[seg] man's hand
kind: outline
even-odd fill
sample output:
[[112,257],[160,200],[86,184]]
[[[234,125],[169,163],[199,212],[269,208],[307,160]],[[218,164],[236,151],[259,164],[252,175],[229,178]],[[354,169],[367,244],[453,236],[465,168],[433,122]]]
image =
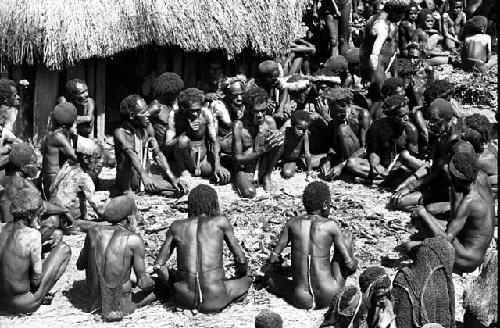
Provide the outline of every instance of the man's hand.
[[351,274],[355,273],[358,267],[358,263],[359,261],[355,258],[353,258],[353,261],[346,262],[345,264],[347,271],[347,275],[351,275]]
[[390,202],[392,206],[397,206],[401,198],[406,195],[410,193],[410,189],[406,187],[404,187],[400,189],[391,196]]
[[272,252],[268,259],[268,262],[273,265],[275,265],[277,266],[282,264],[283,262],[283,260],[280,255],[276,254],[277,253]]
[[279,122],[284,122],[288,117],[288,115],[283,111],[279,111],[275,113],[274,112],[273,117],[274,119]]
[[273,114],[275,112],[277,105],[275,101],[270,99],[269,98],[267,105],[267,107],[268,113],[272,113]]
[[176,180],[172,181],[172,185],[181,193],[185,195],[186,194],[189,192],[189,188],[187,182],[184,181],[180,179],[174,179]]
[[330,116],[330,110],[327,99],[323,97],[318,97],[317,99],[315,108],[317,113],[323,118],[325,119]]
[[373,71],[376,71],[378,67],[379,63],[379,55],[377,55],[371,54],[369,58],[370,64],[370,66]]
[[138,281],[138,286],[144,291],[151,291],[155,286],[155,284],[152,278],[147,274],[144,274]]
[[151,178],[147,173],[146,173],[141,176],[142,182],[144,185],[145,190],[148,192],[152,192],[156,191],[156,187]]
[[411,217],[412,220],[419,219],[421,218],[428,213],[426,209],[423,205],[418,205],[413,211],[410,217]]
[[225,184],[229,183],[230,179],[230,172],[225,168],[221,166],[220,166],[216,168],[215,167],[213,176],[214,174],[215,181],[221,184]]

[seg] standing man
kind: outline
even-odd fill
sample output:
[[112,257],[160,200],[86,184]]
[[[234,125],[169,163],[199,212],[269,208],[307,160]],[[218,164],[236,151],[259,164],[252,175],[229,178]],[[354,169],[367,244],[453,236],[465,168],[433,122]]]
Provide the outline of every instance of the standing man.
[[52,112],[51,116],[52,120],[51,128],[42,143],[41,152],[43,157],[42,164],[42,172],[43,189],[46,199],[50,199],[50,188],[52,183],[63,164],[68,160],[77,161],[75,149],[71,142],[72,138],[71,129],[77,117],[77,109],[72,103],[64,102],[57,105]]
[[0,115],[5,121],[1,137],[3,138],[8,131],[13,137],[14,129],[14,125],[16,121],[18,113],[18,108],[20,104],[20,98],[17,92],[16,84],[11,80],[4,78],[0,78]]
[[[248,263],[234,235],[232,226],[228,219],[220,215],[218,198],[215,190],[207,185],[200,184],[189,193],[188,200],[188,218],[174,221],[167,232],[165,241],[161,248],[154,267],[162,282],[167,285],[173,285],[175,298],[178,305],[189,309],[196,309],[201,312],[220,312],[231,303],[245,296],[251,284],[251,277],[247,276]],[[226,280],[223,264],[223,242],[224,240],[235,258],[236,274],[236,279]],[[177,248],[177,269],[171,276],[165,264],[171,256],[175,248]]]
[[[296,307],[306,309],[323,308],[329,306],[334,298],[344,286],[346,278],[356,271],[358,260],[354,257],[352,236],[350,232],[343,233],[337,221],[328,218],[330,207],[331,194],[328,187],[324,182],[314,181],[305,188],[302,199],[308,215],[292,217],[286,224],[281,233],[277,245],[272,252],[269,260],[270,264],[278,265],[283,262],[281,254],[286,246],[291,242],[291,250],[293,281],[273,269],[266,273],[265,279],[271,292],[283,297]],[[334,256],[330,260],[330,248],[334,245]]]
[[77,127],[77,133],[82,136],[88,138],[93,133],[94,119],[95,103],[93,99],[89,97],[87,84],[82,79],[72,79],[67,82],[66,87],[66,100],[74,105],[77,110],[77,117],[76,121]]
[[132,313],[136,308],[146,304],[149,298],[143,296],[141,300],[133,300],[131,291],[132,287],[130,277],[132,266],[137,280],[137,284],[142,291],[148,292],[153,289],[154,283],[145,268],[145,246],[141,236],[135,233],[137,209],[134,200],[131,195],[122,195],[111,200],[104,212],[104,219],[113,224],[109,226],[96,226],[88,231],[84,246],[77,261],[77,270],[86,270],[86,279],[91,299],[90,312],[100,308],[104,321],[119,321],[126,315]]
[[42,248],[42,239],[39,230],[39,214],[42,210],[42,200],[36,190],[24,189],[16,194],[12,200],[11,213],[15,221],[7,223],[0,223],[0,307],[4,307],[10,314],[31,313],[36,311],[44,301],[50,304],[52,296],[48,293],[65,271],[71,256],[71,248],[61,241],[55,246],[43,263],[41,258]]
[[[148,107],[144,99],[137,95],[130,95],[123,100],[120,105],[120,109],[123,119],[121,126],[114,131],[114,140],[117,164],[116,175],[116,191],[123,193],[134,191],[140,191],[142,183],[146,192],[151,193],[160,193],[166,196],[172,196],[187,191],[187,186],[181,181],[174,176],[164,155],[160,150],[157,142],[154,137],[154,131],[148,119]],[[151,147],[155,161],[165,174],[165,178],[161,177],[154,177],[149,171],[149,167],[148,148]]]

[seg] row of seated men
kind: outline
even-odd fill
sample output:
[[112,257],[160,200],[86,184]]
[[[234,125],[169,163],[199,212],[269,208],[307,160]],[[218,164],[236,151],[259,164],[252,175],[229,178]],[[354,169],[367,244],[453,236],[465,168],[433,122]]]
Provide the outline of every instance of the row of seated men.
[[[463,257],[463,247],[457,238],[429,227],[420,229],[420,242],[414,246],[413,264],[399,270],[392,283],[382,267],[369,267],[359,276],[359,287],[345,285],[346,280],[358,267],[353,245],[353,235],[348,231],[342,231],[338,222],[329,216],[331,198],[330,189],[323,181],[313,181],[305,188],[302,198],[306,213],[291,218],[286,222],[265,266],[259,269],[265,274],[254,281],[255,288],[265,288],[300,309],[313,309],[328,308],[322,327],[419,327],[431,323],[438,323],[445,327],[455,327],[455,294],[451,273],[475,269],[478,265],[477,257],[487,261],[479,277],[468,291],[465,301],[467,311],[464,320],[468,327],[488,327],[492,317],[488,309],[496,300],[494,285],[480,292],[476,287],[496,281],[493,277],[497,271],[496,254],[485,254],[488,245],[476,238],[483,248],[473,259]],[[188,194],[188,218],[174,221],[169,228],[152,268],[147,268],[145,261],[145,244],[136,229],[141,217],[131,194],[114,197],[105,207],[103,218],[111,225],[99,225],[89,228],[76,264],[78,270],[85,270],[88,290],[88,311],[100,310],[105,321],[118,321],[138,308],[159,299],[172,299],[178,307],[206,313],[220,312],[230,304],[244,299],[252,283],[250,272],[260,268],[249,268],[247,259],[235,237],[232,222],[220,214],[217,194],[212,187],[201,183]],[[50,290],[65,271],[71,256],[71,249],[63,240],[51,241],[51,249],[45,253],[43,248],[44,243],[40,228],[40,218],[45,208],[37,189],[26,188],[19,191],[12,199],[10,210],[14,221],[0,224],[0,257],[1,269],[0,284],[2,309],[14,314],[35,312],[42,304],[49,304],[52,297]],[[454,153],[450,166],[454,192],[461,193],[468,204],[466,225],[488,224],[480,207],[481,198],[471,186],[473,181],[465,182],[459,177],[468,175],[474,159],[467,150]],[[224,242],[234,256],[235,276],[226,280],[222,252]],[[281,253],[291,243],[291,268],[285,266]],[[425,214],[417,210],[411,217],[423,226],[429,222]],[[177,263],[175,270],[165,265],[176,249]],[[42,263],[42,253],[47,257]]]

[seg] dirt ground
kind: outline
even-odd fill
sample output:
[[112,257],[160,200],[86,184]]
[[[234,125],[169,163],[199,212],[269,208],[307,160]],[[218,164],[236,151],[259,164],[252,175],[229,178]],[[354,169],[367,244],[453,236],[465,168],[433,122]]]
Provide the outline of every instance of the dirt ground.
[[[296,309],[282,300],[263,290],[257,291],[251,286],[248,296],[243,302],[232,305],[219,314],[212,315],[196,314],[189,311],[177,311],[172,303],[162,304],[157,302],[136,311],[119,323],[103,323],[99,315],[84,312],[87,292],[84,272],[76,271],[76,261],[83,243],[84,235],[64,236],[72,251],[72,257],[66,271],[54,288],[56,292],[52,305],[42,307],[32,316],[0,316],[0,327],[81,327],[214,327],[221,328],[254,326],[254,318],[261,309],[270,309],[280,314],[284,321],[284,327],[319,327],[326,309],[309,311]],[[410,263],[408,259],[392,250],[395,246],[407,240],[411,232],[408,213],[385,210],[391,192],[373,187],[336,181],[329,184],[332,194],[332,206],[331,217],[340,222],[342,228],[353,232],[355,240],[355,253],[360,262],[360,269],[347,280],[347,284],[356,284],[358,275],[368,266],[380,265],[383,257],[388,256],[395,263],[385,268],[392,278],[396,274],[398,267]],[[274,177],[278,189],[269,195],[259,188],[257,197],[253,200],[241,200],[231,186],[215,186],[219,196],[221,212],[229,217],[235,228],[236,237],[240,242],[249,260],[251,274],[256,275],[270,252],[270,247],[276,243],[279,232],[287,218],[285,211],[289,209],[303,210],[301,194],[308,182],[302,172],[288,180],[283,180],[276,171]],[[138,195],[137,203],[145,221],[139,230],[145,241],[147,249],[146,265],[151,265],[165,237],[165,231],[172,222],[187,215],[172,207],[174,201],[163,197]],[[454,275],[455,288],[456,320],[462,321],[463,312],[462,305],[463,288],[467,278]],[[463,108],[465,113],[481,112],[493,120],[494,112],[491,106],[472,106]],[[232,257],[226,247],[224,257],[227,275],[232,274]],[[114,169],[104,169],[99,178],[107,180],[114,178]],[[196,177],[189,180],[191,188],[198,184],[206,182]],[[108,196],[108,191],[98,191],[99,198],[104,202]],[[446,68],[436,74],[445,77],[451,72]],[[288,248],[285,252],[286,263],[290,261]],[[170,262],[175,262],[175,255]],[[464,80],[470,77],[463,75]]]

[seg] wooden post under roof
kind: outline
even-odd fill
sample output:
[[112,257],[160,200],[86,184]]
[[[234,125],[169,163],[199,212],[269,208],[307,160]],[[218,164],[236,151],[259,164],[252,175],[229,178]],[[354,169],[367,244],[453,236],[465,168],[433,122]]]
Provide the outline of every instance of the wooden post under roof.
[[177,74],[183,78],[183,52],[180,48],[176,47],[172,48],[172,71]]
[[[95,100],[96,82],[95,60],[93,59],[87,61],[86,65],[86,71],[87,73],[85,79],[86,82],[88,87],[88,91],[89,97]],[[97,114],[95,110],[94,115],[94,128],[91,134],[92,137],[95,137],[96,133],[95,134],[96,130],[95,127]]]
[[[23,103],[23,99],[20,99],[20,104],[18,112],[14,126],[14,130],[13,133],[18,137],[24,137],[24,133],[26,126],[27,121],[26,108],[25,110],[26,104]],[[14,81],[17,85],[22,78],[23,80],[23,74],[22,67],[18,65],[13,67],[13,72],[12,77]],[[22,93],[18,90],[18,95],[22,98]]]
[[34,134],[33,138],[35,145],[39,145],[43,139],[47,131],[48,118],[54,107],[55,106],[59,91],[59,72],[49,70],[44,64],[38,64],[36,70],[34,101]]
[[184,71],[183,78],[185,86],[186,87],[193,87],[195,86],[196,78],[196,54],[189,52],[184,54]]
[[96,110],[95,110],[97,118],[95,126],[97,137],[101,142],[104,141],[105,133],[105,120],[106,88],[106,63],[105,59],[98,59],[96,63],[95,76],[95,100]]

